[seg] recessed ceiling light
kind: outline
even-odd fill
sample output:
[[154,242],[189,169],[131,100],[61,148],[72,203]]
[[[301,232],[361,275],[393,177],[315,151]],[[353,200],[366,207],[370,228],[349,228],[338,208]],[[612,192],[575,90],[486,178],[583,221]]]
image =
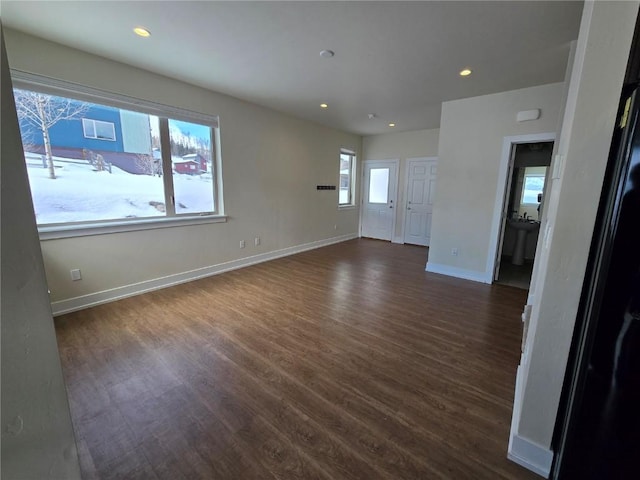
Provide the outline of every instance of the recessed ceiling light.
[[320,51],[320,56],[324,58],[330,58],[334,56],[336,54],[331,50],[324,50]]
[[470,69],[466,68],[462,70],[459,73],[460,76],[467,76],[471,75],[472,71]]
[[320,103],[320,107],[324,109],[328,108],[328,105],[326,103],[322,103],[321,105]]
[[136,27],[133,29],[134,33],[141,37],[150,37],[151,35],[150,31],[143,27],[139,27]]
[[395,123],[389,123],[389,127],[395,127],[396,126]]
[[376,118],[376,114],[372,113],[370,113],[369,115],[368,113],[368,118],[370,119],[374,119]]

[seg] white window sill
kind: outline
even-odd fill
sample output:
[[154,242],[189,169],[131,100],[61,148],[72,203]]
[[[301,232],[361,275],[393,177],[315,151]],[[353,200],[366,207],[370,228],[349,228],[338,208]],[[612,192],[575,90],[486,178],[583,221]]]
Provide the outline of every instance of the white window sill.
[[351,210],[356,208],[356,206],[354,205],[339,205],[338,208],[338,210]]
[[106,234],[176,227],[214,223],[223,223],[227,221],[227,216],[221,215],[204,215],[202,216],[190,216],[146,219],[134,221],[106,222],[99,222],[87,224],[62,226],[40,227],[38,229],[40,240],[48,240]]

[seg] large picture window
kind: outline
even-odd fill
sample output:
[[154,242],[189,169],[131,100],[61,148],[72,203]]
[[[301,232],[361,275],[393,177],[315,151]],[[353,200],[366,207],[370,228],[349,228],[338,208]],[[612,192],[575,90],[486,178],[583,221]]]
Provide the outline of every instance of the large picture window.
[[179,118],[173,118],[171,110],[164,115],[160,108],[130,110],[110,105],[23,89],[14,89],[28,175],[37,224],[40,229],[101,226],[106,223],[131,224],[174,218],[219,216],[218,185],[215,148],[217,118],[211,117],[210,122],[199,113],[193,121],[182,110]]

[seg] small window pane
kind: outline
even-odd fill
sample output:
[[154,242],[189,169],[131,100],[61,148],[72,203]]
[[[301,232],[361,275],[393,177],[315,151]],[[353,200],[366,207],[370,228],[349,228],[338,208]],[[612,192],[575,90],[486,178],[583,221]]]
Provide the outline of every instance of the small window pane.
[[339,198],[339,205],[348,205],[352,203],[351,196],[352,189],[351,184],[351,174],[353,166],[353,155],[345,153],[340,154],[340,175]]
[[390,168],[372,168],[370,171],[369,194],[369,203],[387,204],[388,199],[389,169]]
[[83,128],[84,136],[88,138],[96,138],[95,127],[94,120],[84,119],[82,120],[83,124]]
[[169,126],[175,203],[176,214],[215,212],[216,208],[214,201],[214,173],[212,160],[211,127],[204,125],[169,119]]
[[115,135],[114,124],[106,122],[96,121],[95,124],[95,129],[96,137],[100,139],[109,140],[115,140]]

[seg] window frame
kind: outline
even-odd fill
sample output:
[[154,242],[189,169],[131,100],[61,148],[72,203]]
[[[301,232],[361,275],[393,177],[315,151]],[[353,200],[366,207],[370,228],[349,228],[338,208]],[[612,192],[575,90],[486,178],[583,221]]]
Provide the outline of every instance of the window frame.
[[[224,204],[220,139],[220,122],[218,116],[193,111],[93,88],[71,82],[11,69],[13,88],[33,91],[45,94],[69,98],[156,116],[160,119],[160,135],[166,137],[166,145],[169,145],[168,119],[195,123],[210,127],[211,139],[211,172],[213,180],[212,193],[215,211],[194,213],[175,213],[172,175],[163,175],[166,211],[165,216],[78,222],[40,225],[37,226],[41,240],[105,234],[211,223],[223,223],[228,220],[224,212]],[[162,150],[163,171],[173,174],[170,148]]]
[[[344,148],[341,148],[339,158],[338,187],[338,209],[352,208],[355,207],[355,175],[356,151]],[[342,189],[342,180],[343,176],[341,167],[343,154],[350,157],[350,161],[348,177],[348,200],[345,204],[340,202],[340,193]]]
[[[115,124],[112,122],[105,121],[88,118],[82,118],[83,134],[85,138],[115,142],[116,140]],[[112,138],[107,138],[98,136],[98,131],[97,126],[99,124],[109,125],[112,133]],[[93,128],[94,136],[87,135],[86,126],[87,124],[91,124]]]

